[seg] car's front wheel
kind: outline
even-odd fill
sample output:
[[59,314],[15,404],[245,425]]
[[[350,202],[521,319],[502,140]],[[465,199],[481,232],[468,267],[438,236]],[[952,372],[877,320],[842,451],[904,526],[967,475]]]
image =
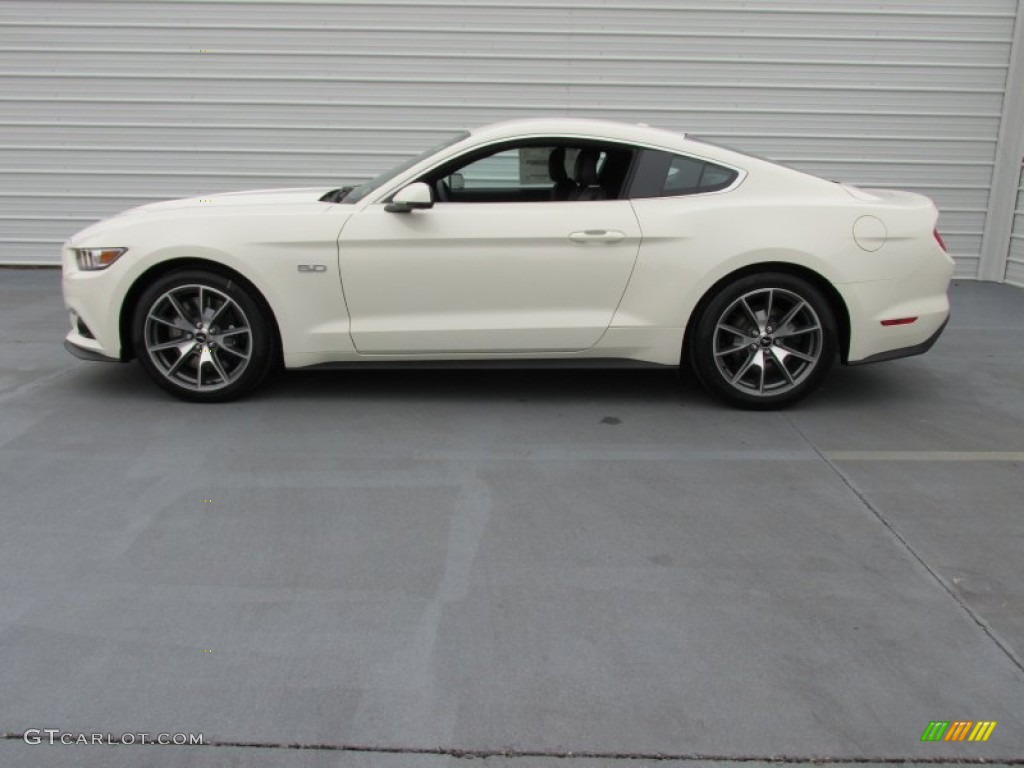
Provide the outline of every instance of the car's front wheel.
[[769,409],[787,406],[803,398],[818,386],[833,364],[838,347],[835,317],[828,302],[817,288],[799,277],[783,273],[765,273],[747,276],[721,288],[705,306],[698,319],[690,344],[690,361],[698,379],[713,394],[737,406],[754,409]]
[[133,343],[140,364],[159,386],[182,399],[209,402],[230,400],[247,394],[265,378],[275,360],[275,337],[265,309],[253,290],[219,274],[198,270],[185,270],[166,275],[147,288],[136,305],[133,322]]

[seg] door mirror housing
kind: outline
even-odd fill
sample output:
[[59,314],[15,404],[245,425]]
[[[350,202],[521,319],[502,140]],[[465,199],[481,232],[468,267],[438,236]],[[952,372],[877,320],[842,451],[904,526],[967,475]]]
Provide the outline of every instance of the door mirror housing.
[[385,211],[399,213],[407,213],[417,209],[430,209],[434,204],[432,192],[429,186],[423,182],[414,182],[401,189],[393,196],[392,201],[385,206]]

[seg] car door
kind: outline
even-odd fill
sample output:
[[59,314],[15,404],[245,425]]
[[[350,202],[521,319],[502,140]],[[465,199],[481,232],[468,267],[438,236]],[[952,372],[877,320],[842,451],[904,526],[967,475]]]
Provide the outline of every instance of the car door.
[[430,182],[449,199],[436,201],[432,208],[402,213],[389,212],[382,201],[368,206],[351,217],[339,236],[340,269],[355,348],[362,354],[545,353],[582,351],[594,345],[605,332],[628,282],[639,249],[640,228],[628,200],[551,201],[552,179],[540,176],[537,147],[507,149]]

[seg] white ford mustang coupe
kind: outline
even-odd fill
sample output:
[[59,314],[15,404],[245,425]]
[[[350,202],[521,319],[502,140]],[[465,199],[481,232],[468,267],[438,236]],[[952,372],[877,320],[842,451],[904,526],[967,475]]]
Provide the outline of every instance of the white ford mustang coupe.
[[251,392],[276,364],[291,368],[344,364],[680,365],[685,362],[710,392],[739,407],[770,408],[791,404],[817,387],[837,357],[848,365],[923,353],[936,341],[948,318],[947,288],[954,266],[935,228],[939,212],[928,198],[906,192],[851,188],[680,134],[644,126],[580,119],[531,119],[497,124],[459,135],[355,188],[265,190],[147,204],[98,223],[74,235],[63,247],[63,291],[72,326],[64,344],[74,355],[93,360],[138,360],[159,386],[189,401],[223,401]]

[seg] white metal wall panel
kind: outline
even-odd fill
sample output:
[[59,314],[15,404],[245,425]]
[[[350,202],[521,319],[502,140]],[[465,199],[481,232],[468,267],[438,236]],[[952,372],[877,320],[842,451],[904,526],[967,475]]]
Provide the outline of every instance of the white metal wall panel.
[[1006,268],[1005,278],[1007,282],[1024,287],[1024,168],[1022,168],[1014,216],[1012,233],[1010,237],[1010,245]]
[[327,185],[358,181],[458,129],[509,117],[568,114],[647,122],[706,136],[838,180],[916,190],[934,197],[943,211],[941,226],[963,277],[976,275],[1018,0],[760,0],[499,0],[105,1],[7,0],[0,13],[0,261],[54,262],[61,240],[100,216],[149,200],[263,186]]

